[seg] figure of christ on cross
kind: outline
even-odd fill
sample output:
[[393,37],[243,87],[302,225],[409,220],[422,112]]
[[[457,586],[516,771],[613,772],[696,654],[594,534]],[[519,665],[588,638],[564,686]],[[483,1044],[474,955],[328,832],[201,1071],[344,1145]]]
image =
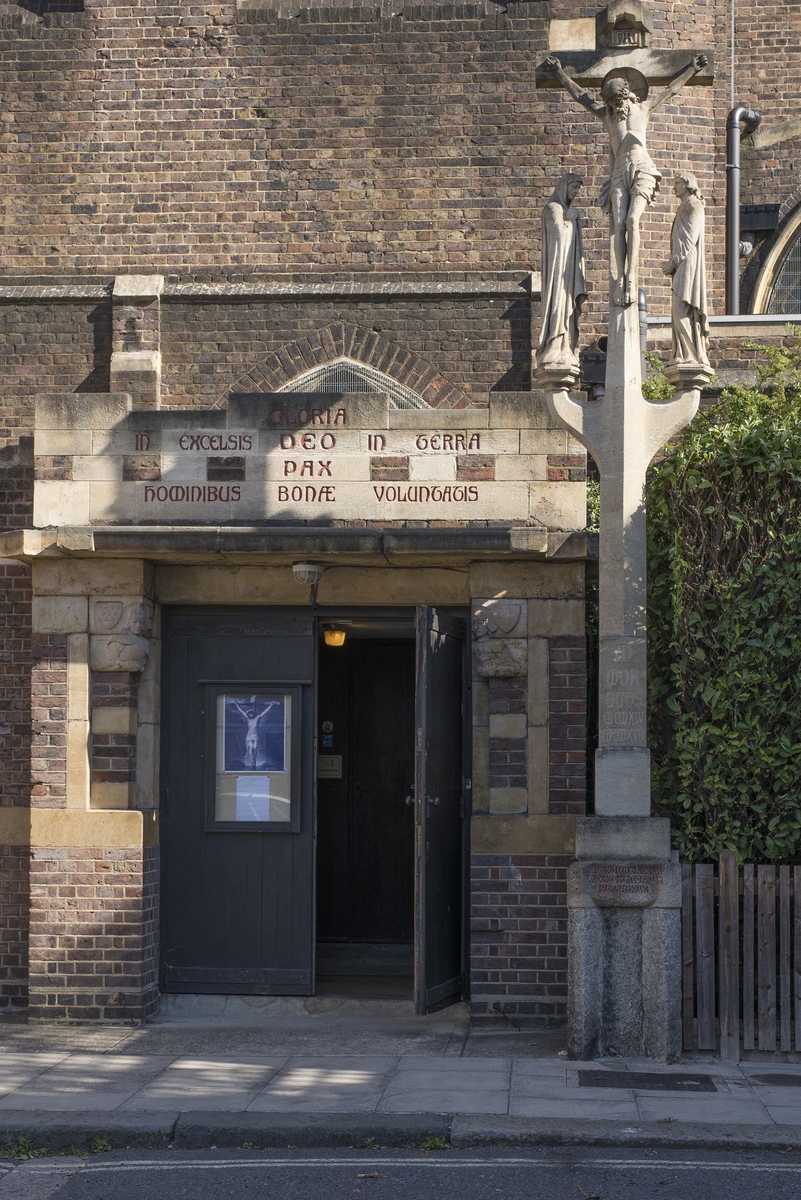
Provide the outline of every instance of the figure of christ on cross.
[[623,307],[636,303],[638,291],[639,225],[642,214],[654,198],[659,188],[661,175],[646,150],[646,134],[650,114],[673,96],[695,75],[706,67],[708,58],[699,53],[657,96],[640,101],[622,77],[616,76],[607,79],[601,90],[601,102],[596,102],[565,73],[557,57],[551,55],[543,61],[543,68],[555,76],[575,100],[596,116],[609,134],[612,158],[611,173],[602,190],[601,199],[603,209],[611,216],[612,227],[611,250],[611,272],[613,283],[613,303]]
[[256,696],[251,696],[250,705],[246,710],[236,699],[233,704],[246,722],[245,745],[245,754],[242,761],[247,768],[249,759],[251,770],[257,770],[258,738],[258,727],[261,721],[278,702],[272,701],[267,703],[261,712],[257,712],[255,706]]

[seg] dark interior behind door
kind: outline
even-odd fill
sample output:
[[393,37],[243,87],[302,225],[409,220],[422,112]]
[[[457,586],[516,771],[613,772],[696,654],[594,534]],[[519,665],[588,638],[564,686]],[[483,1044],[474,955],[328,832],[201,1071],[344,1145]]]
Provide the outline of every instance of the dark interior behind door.
[[465,622],[431,607],[417,609],[416,773],[415,795],[417,819],[416,872],[416,907],[417,927],[415,987],[417,1013],[426,1014],[459,1001],[463,993],[463,849],[465,806],[464,684],[465,676]]
[[[256,609],[229,611],[186,609],[165,613],[165,643],[162,772],[162,915],[163,987],[165,991],[247,994],[309,994],[313,993],[314,923],[313,833],[314,621],[310,612]],[[299,831],[216,830],[208,824],[208,790],[213,783],[215,749],[207,709],[214,686],[229,683],[245,687],[274,684],[301,685]]]

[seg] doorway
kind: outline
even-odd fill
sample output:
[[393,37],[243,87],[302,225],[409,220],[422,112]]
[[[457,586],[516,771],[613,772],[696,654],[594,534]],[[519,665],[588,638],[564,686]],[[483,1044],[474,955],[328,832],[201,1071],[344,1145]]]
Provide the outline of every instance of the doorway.
[[[316,992],[411,999],[414,981],[414,891],[415,625],[413,616],[394,619],[322,621],[318,652],[317,906]],[[334,631],[346,640],[340,645],[326,645],[325,632]]]
[[[464,993],[466,829],[470,790],[469,689],[465,616],[421,605],[415,610],[216,609],[187,607],[164,610],[161,841],[161,990],[169,992],[296,995],[331,992],[412,997],[420,1015],[460,1001]],[[345,645],[326,646],[321,626],[336,623]]]

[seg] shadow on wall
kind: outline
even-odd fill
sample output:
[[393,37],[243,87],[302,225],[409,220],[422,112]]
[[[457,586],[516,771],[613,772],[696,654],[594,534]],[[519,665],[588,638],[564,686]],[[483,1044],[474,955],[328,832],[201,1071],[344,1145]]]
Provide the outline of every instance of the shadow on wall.
[[85,379],[75,387],[75,392],[97,392],[104,393],[110,391],[110,364],[112,348],[112,307],[110,303],[100,304],[91,310],[86,319],[93,327],[93,344],[92,369]]
[[53,14],[85,12],[83,0],[17,0],[17,6],[21,9],[38,17]]
[[490,388],[491,392],[508,391],[528,391],[531,384],[531,319],[530,304],[528,300],[521,299],[513,302],[503,314],[501,319],[509,323],[510,343],[512,362],[511,368]]

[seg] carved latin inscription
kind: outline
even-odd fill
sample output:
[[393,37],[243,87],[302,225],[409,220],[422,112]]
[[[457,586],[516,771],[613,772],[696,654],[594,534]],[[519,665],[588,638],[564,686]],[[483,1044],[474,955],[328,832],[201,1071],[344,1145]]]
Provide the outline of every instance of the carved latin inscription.
[[646,681],[645,640],[640,638],[603,638],[601,645],[600,661],[601,677],[600,700],[599,743],[603,747],[613,746],[646,747]]
[[642,907],[652,905],[666,886],[666,868],[663,864],[613,863],[593,863],[586,866],[586,884],[588,892],[595,904],[601,907]]

